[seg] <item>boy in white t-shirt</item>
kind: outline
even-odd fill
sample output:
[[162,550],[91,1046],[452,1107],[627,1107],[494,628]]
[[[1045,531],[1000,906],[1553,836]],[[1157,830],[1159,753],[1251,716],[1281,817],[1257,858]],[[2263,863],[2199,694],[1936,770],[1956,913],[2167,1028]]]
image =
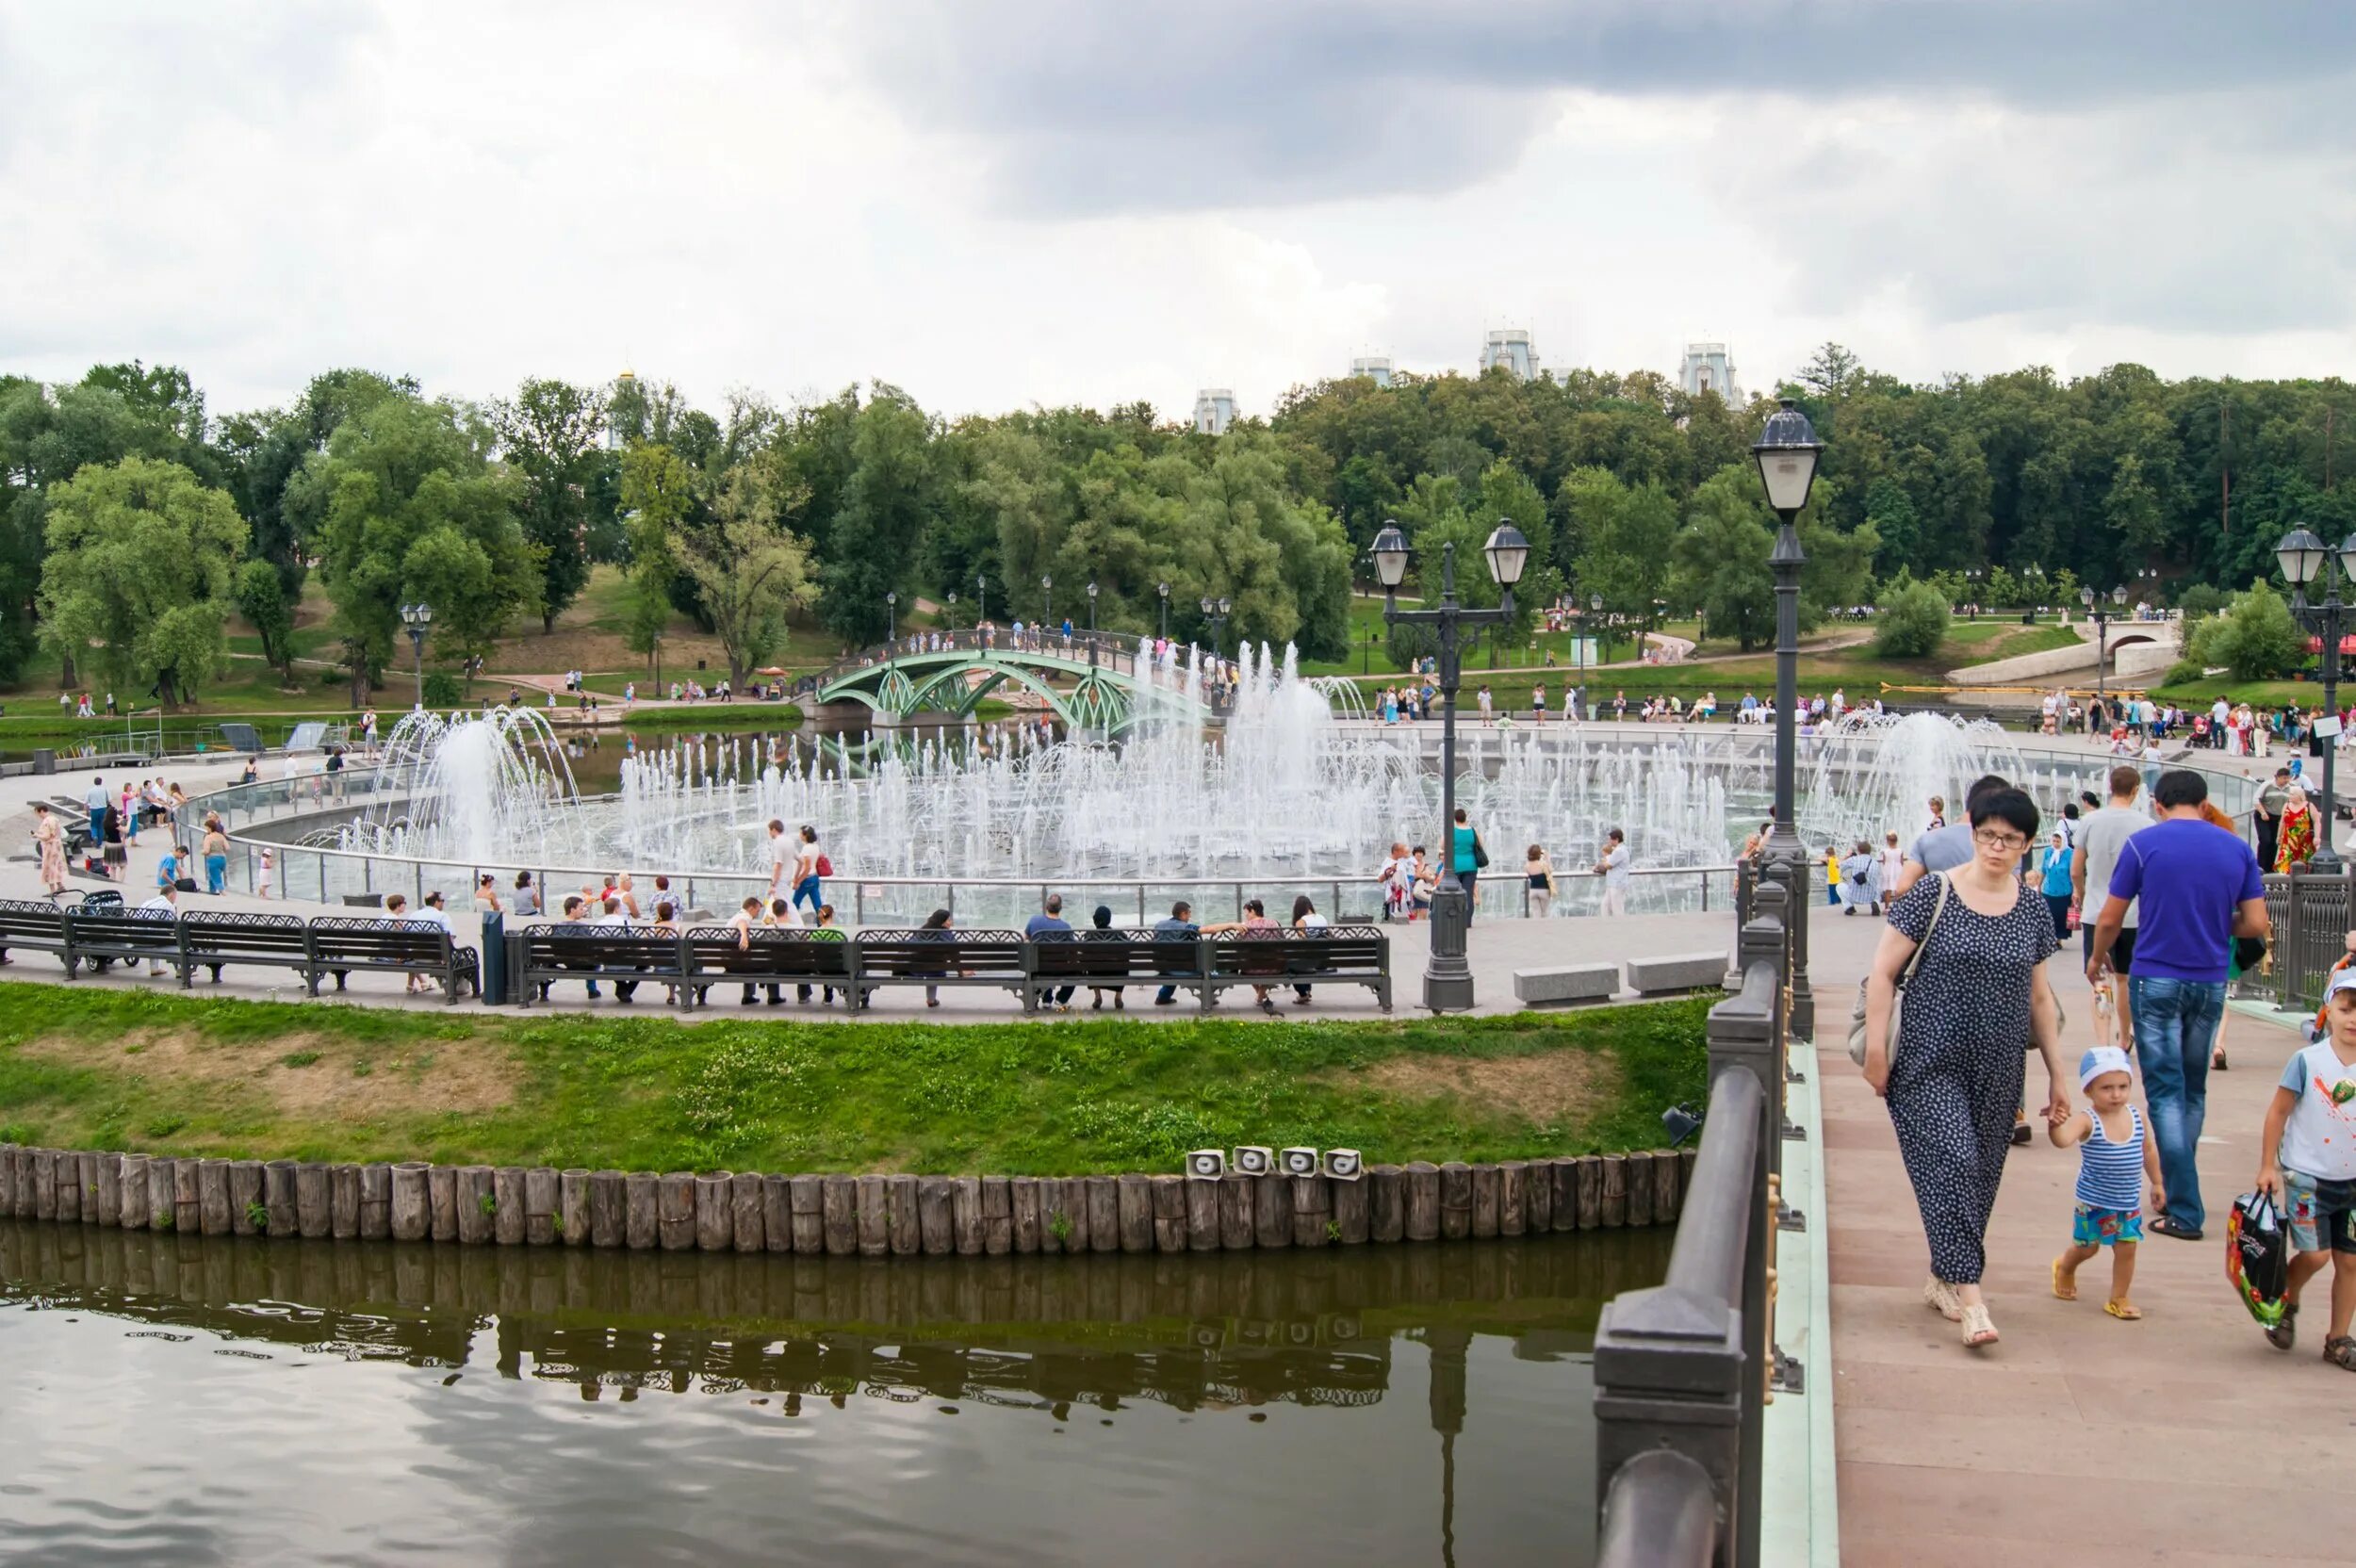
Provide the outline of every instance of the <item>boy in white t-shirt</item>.
[[2291,1056],[2269,1105],[2261,1139],[2262,1160],[2254,1186],[2275,1198],[2289,1219],[2293,1249],[2282,1322],[2266,1331],[2269,1341],[2282,1350],[2293,1348],[2300,1291],[2329,1262],[2332,1272],[2329,1327],[2321,1353],[2327,1362],[2356,1372],[2356,1338],[2350,1338],[2351,1318],[2356,1318],[2356,968],[2334,972],[2325,1000],[2328,1035]]

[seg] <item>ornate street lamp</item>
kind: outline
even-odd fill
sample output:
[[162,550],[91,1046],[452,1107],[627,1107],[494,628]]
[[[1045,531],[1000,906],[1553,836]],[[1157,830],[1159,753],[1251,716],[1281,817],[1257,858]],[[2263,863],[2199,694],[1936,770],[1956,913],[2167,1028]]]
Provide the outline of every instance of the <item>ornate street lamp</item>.
[[433,611],[427,603],[420,601],[401,606],[400,612],[413,645],[417,693],[417,706],[422,710],[422,650],[433,616]]
[[1231,600],[1224,596],[1216,597],[1204,596],[1200,600],[1200,610],[1210,625],[1211,651],[1215,657],[1220,656],[1223,630],[1230,618]]
[[1168,616],[1170,584],[1166,580],[1157,582],[1157,592],[1160,603],[1160,612],[1159,633],[1160,639],[1166,642],[1168,634]]
[[887,651],[888,662],[896,662],[896,590],[888,590],[886,596],[888,614]]
[[[2277,564],[2292,588],[2292,612],[2300,624],[2319,633],[2321,642],[2319,675],[2326,715],[2317,725],[2315,734],[2322,743],[2322,769],[2317,847],[2309,863],[2310,872],[2336,876],[2344,868],[2336,850],[2335,765],[2340,726],[2335,692],[2341,677],[2341,645],[2347,627],[2356,620],[2356,607],[2341,600],[2340,581],[2356,582],[2356,532],[2333,549],[2304,527],[2287,532],[2276,546]],[[2326,596],[2320,605],[2309,606],[2305,590],[2320,577],[2325,580]]]
[[1086,586],[1086,593],[1088,602],[1088,634],[1089,662],[1092,667],[1098,663],[1096,614],[1100,585],[1092,577]]
[[1773,825],[1765,846],[1764,859],[1784,864],[1793,941],[1792,1029],[1801,1037],[1813,1039],[1813,1004],[1807,973],[1807,910],[1812,904],[1809,857],[1795,829],[1796,734],[1799,583],[1806,557],[1796,531],[1796,517],[1807,505],[1823,449],[1808,420],[1788,397],[1766,421],[1753,450],[1768,502],[1780,520],[1769,561],[1776,604],[1776,680]]
[[977,573],[975,580],[977,593],[976,624],[977,630],[987,619],[987,587],[985,575]]
[[1400,611],[1395,599],[1412,554],[1405,535],[1394,520],[1387,520],[1371,547],[1385,594],[1384,621],[1432,626],[1435,630],[1443,707],[1441,834],[1442,874],[1432,895],[1430,955],[1425,978],[1425,1006],[1433,1012],[1468,1011],[1475,1004],[1474,983],[1465,956],[1471,906],[1453,863],[1456,694],[1461,681],[1461,640],[1464,629],[1508,624],[1513,615],[1513,591],[1527,565],[1529,542],[1510,520],[1501,519],[1482,547],[1490,573],[1502,591],[1499,607],[1478,610],[1459,606],[1454,595],[1452,542],[1443,547],[1441,593],[1438,604],[1424,610]]
[[1040,580],[1043,600],[1042,627],[1051,627],[1053,622],[1052,606],[1052,575],[1043,574]]

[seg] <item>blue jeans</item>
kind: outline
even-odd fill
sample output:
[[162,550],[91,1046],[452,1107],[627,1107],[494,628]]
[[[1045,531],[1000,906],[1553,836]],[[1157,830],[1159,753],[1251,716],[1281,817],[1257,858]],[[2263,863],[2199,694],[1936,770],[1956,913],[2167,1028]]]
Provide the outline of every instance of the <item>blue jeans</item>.
[[803,878],[795,884],[791,902],[797,906],[806,902],[811,913],[814,917],[823,903],[821,893],[821,878],[813,874]]
[[226,855],[209,855],[204,858],[209,892],[217,895],[224,892],[227,859]]
[[2205,1088],[2212,1045],[2224,1010],[2226,985],[2134,974],[2128,980],[2135,1048],[2144,1078],[2151,1128],[2168,1197],[2166,1215],[2173,1224],[2195,1232],[2202,1229],[2205,1214],[2200,1190],[2196,1155],[2205,1114]]

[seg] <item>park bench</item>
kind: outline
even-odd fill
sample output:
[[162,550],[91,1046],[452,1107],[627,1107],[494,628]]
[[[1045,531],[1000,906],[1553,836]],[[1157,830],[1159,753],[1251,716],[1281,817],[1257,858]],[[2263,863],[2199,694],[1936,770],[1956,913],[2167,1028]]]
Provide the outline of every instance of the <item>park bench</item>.
[[285,967],[309,979],[315,965],[309,924],[300,917],[236,912],[209,912],[186,914],[180,920],[182,949],[185,960],[179,974],[184,988],[190,986],[197,967],[209,969],[212,982],[219,985],[223,968],[232,964]]
[[94,972],[103,972],[111,962],[166,961],[185,974],[176,918],[159,913],[151,914],[119,905],[84,904],[62,911],[67,944],[64,956],[68,980],[75,978],[78,967],[87,963]]
[[1392,985],[1388,966],[1388,937],[1378,928],[1369,926],[1334,926],[1308,931],[1282,928],[1217,934],[1203,939],[1203,981],[1197,988],[1205,1008],[1216,1004],[1217,992],[1241,986],[1360,984],[1373,991],[1383,1011],[1392,1008]]
[[1014,990],[1028,1012],[1036,1008],[1036,992],[1026,959],[1031,947],[1020,932],[1004,930],[932,931],[862,931],[852,941],[859,1004],[863,1008],[874,990],[884,986],[991,987]]
[[448,931],[431,923],[411,920],[321,917],[310,921],[312,952],[310,971],[306,977],[311,994],[318,995],[320,980],[332,972],[338,991],[344,989],[349,972],[425,975],[441,983],[448,1003],[458,1002],[462,984],[480,994],[480,966],[475,949],[459,946]]
[[847,934],[836,929],[756,927],[745,933],[742,947],[737,929],[729,925],[701,925],[684,933],[686,970],[694,980],[694,1005],[705,1005],[715,976],[744,986],[748,993],[754,985],[767,985],[773,990],[784,984],[832,988],[840,991],[845,1010],[855,1010],[858,1004],[853,978],[855,952]]
[[19,949],[54,954],[62,962],[69,948],[61,907],[46,900],[0,900],[0,962],[6,962],[8,949]]
[[[629,1003],[638,985],[653,980],[679,988],[687,978],[684,939],[677,931],[563,922],[524,927],[508,937],[510,993],[526,1007],[546,998],[546,988],[558,981],[578,980],[588,985],[602,979],[614,982],[616,1002]],[[675,1005],[681,991],[674,989]]]
[[1173,953],[1188,955],[1174,961],[1177,970],[1191,972],[1196,966],[1192,942],[1156,944],[1150,930],[1080,928],[1069,933],[1044,932],[1030,939],[1029,964],[1036,983],[1031,1006],[1044,1005],[1050,992],[1069,986],[1111,988],[1144,983],[1164,984],[1162,963],[1172,960]]

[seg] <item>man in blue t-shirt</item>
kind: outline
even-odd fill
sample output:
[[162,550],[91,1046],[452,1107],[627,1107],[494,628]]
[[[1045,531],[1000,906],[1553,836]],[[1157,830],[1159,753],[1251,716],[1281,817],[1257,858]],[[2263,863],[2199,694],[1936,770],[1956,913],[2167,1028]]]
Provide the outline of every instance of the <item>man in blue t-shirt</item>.
[[[1045,898],[1043,911],[1031,917],[1025,924],[1025,935],[1030,940],[1069,941],[1073,939],[1072,927],[1061,916],[1062,903],[1059,893],[1051,893]],[[1044,988],[1041,994],[1043,1000],[1058,1011],[1068,1012],[1070,1002],[1077,987],[1067,984],[1059,988]]]
[[2138,927],[2128,987],[2135,1050],[2141,1055],[2151,1123],[2168,1199],[2165,1213],[2148,1228],[2179,1239],[2200,1240],[2204,1218],[2195,1157],[2205,1112],[2205,1084],[2213,1040],[2221,1019],[2234,939],[2269,935],[2263,877],[2247,841],[2202,820],[2206,791],[2202,776],[2188,769],[2162,773],[2152,792],[2160,820],[2122,842],[2086,965],[2090,981],[2099,974],[2120,930],[2130,900],[2137,903]]

